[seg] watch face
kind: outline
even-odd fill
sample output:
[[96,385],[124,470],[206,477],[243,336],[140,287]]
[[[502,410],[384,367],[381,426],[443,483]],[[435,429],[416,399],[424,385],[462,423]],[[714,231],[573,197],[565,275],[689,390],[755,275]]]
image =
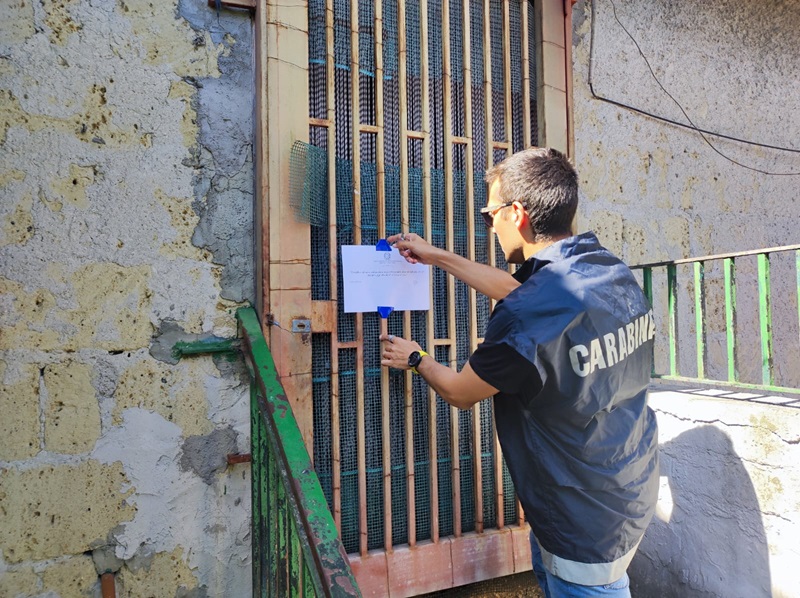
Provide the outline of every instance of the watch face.
[[415,368],[421,363],[422,357],[419,351],[414,351],[409,355],[408,362],[409,367]]

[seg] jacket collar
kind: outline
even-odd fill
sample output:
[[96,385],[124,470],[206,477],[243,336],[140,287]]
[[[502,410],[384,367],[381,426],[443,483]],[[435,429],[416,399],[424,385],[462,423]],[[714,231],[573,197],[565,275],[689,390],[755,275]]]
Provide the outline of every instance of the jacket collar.
[[526,260],[513,276],[518,282],[523,283],[540,269],[550,263],[559,261],[566,258],[596,250],[600,248],[600,244],[595,234],[590,231],[585,233],[560,240],[544,248]]

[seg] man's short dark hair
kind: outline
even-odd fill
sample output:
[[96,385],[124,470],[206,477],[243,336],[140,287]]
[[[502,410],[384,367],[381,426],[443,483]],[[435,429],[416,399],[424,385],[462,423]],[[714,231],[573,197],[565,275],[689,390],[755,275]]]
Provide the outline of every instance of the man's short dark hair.
[[571,234],[571,225],[576,212],[578,201],[578,181],[576,171],[564,154],[552,148],[533,147],[513,154],[487,171],[485,181],[491,186],[495,180],[499,180],[499,190],[503,202],[518,201],[526,208],[534,235],[546,238]]

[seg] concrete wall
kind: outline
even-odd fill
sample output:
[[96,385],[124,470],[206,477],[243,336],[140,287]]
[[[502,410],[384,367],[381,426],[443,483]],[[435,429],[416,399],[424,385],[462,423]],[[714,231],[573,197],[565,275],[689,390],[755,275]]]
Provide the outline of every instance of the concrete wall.
[[[636,40],[662,85],[678,100],[695,123],[702,128],[766,144],[800,149],[800,30],[800,2],[673,1],[595,0],[582,0],[574,6],[573,46],[576,160],[581,184],[580,229],[594,229],[609,247],[631,264],[800,243],[800,176],[770,176],[733,164],[718,154],[696,133],[593,98],[589,85],[589,60],[592,53],[592,84],[597,95],[684,123],[680,110],[653,79],[642,56],[613,13]],[[798,424],[798,408],[655,394],[652,401],[659,412],[662,448],[662,507],[631,569],[635,596],[789,596],[798,593],[797,515],[800,505],[796,447]],[[773,255],[772,268],[776,383],[800,388],[796,257],[793,253]],[[761,382],[761,362],[754,258],[738,260],[738,368],[744,381]],[[727,366],[721,266],[713,265],[706,270],[707,375],[725,379]],[[718,150],[744,165],[771,172],[800,172],[800,155],[709,137]],[[696,373],[692,269],[683,266],[679,270],[679,371],[691,377]],[[655,355],[660,372],[666,369],[664,278],[655,280],[657,320],[662,336]]]
[[800,526],[800,398],[781,406],[768,403],[781,399],[749,395],[716,391],[680,392],[657,389],[649,396],[659,422],[661,485],[657,513],[630,568],[633,596],[666,598],[711,597],[719,598],[794,597],[800,584],[798,539]]
[[247,13],[213,12],[203,0],[152,2],[141,0],[8,0],[0,28],[0,327],[0,596],[99,596],[97,566],[117,570],[118,596],[245,596],[250,588],[249,467],[225,467],[226,453],[249,450],[247,382],[239,362],[200,356],[176,362],[168,352],[173,342],[207,335],[234,336],[236,307],[252,297],[252,113],[253,109],[252,24]]
[[[786,245],[800,243],[800,176],[766,175],[735,164],[719,155],[694,131],[666,123],[594,98],[589,87],[589,62],[592,57],[592,83],[595,94],[676,121],[687,122],[679,108],[658,85],[625,28],[637,42],[661,84],[680,103],[698,127],[747,140],[800,150],[800,0],[765,2],[662,0],[651,2],[596,0],[594,16],[591,0],[582,0],[574,6],[573,49],[576,164],[580,175],[582,205],[579,209],[579,228],[596,230],[608,247],[632,264]],[[794,252],[772,256],[776,380],[783,386],[800,386],[796,261]],[[755,258],[739,259],[739,367],[744,381],[761,382],[758,330]],[[721,152],[747,167],[777,173],[800,172],[800,154],[763,148],[709,136],[709,140]],[[685,324],[678,333],[683,348],[678,360],[682,374],[695,375],[692,271],[689,265],[678,269]],[[708,347],[710,375],[726,375],[724,310],[709,309]],[[706,270],[708,304],[720,306],[723,299],[721,264],[713,264]],[[665,309],[665,276],[655,277],[657,308]],[[660,365],[665,364],[663,352],[656,357]]]

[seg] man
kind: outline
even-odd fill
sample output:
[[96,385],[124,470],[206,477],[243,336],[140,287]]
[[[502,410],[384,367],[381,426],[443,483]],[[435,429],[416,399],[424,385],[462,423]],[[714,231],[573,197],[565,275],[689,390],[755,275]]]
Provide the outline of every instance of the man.
[[571,236],[571,225],[578,203],[577,174],[562,153],[549,148],[533,148],[515,154],[486,173],[490,188],[487,206],[481,211],[488,226],[493,227],[508,262],[523,265],[513,276],[504,271],[474,262],[432,246],[412,233],[388,238],[409,262],[436,265],[497,301],[481,344],[460,372],[437,363],[417,343],[389,335],[383,336],[382,366],[415,370],[447,402],[464,410],[493,395],[498,437],[518,495],[530,523],[534,570],[547,598],[586,596],[630,596],[626,570],[654,513],[658,487],[656,417],[647,405],[647,387],[651,370],[654,327],[649,304],[628,267],[601,246],[593,233]]

